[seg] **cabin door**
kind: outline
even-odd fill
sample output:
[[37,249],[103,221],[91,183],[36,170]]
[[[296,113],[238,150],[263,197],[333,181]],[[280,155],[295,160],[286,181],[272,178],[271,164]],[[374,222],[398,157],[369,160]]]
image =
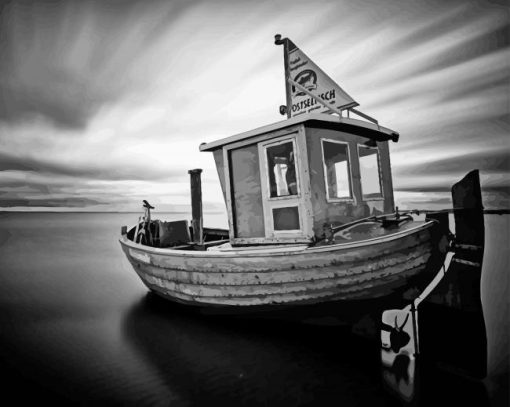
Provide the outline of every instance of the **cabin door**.
[[309,224],[305,216],[306,202],[304,198],[306,194],[303,179],[303,158],[299,152],[307,150],[298,148],[298,132],[286,136],[259,144],[259,150],[260,170],[264,214],[265,238],[277,241],[307,241],[311,238]]

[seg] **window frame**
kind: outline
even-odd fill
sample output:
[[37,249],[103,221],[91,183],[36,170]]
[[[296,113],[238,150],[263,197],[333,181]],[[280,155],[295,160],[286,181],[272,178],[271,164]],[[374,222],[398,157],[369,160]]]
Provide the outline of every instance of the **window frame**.
[[[270,214],[272,229],[271,227],[272,231],[275,236],[284,236],[289,234],[294,235],[294,234],[303,232],[303,221],[301,217],[302,215],[302,211],[300,207],[299,202],[295,202],[297,203],[280,205],[281,204],[274,205],[270,207],[271,215]],[[298,208],[299,229],[292,229],[276,230],[274,227],[274,209],[293,208]]]
[[[321,138],[320,140],[322,157],[322,161],[326,199],[327,203],[336,202],[354,202],[353,180],[352,173],[352,162],[349,142],[345,141],[336,140],[327,138]],[[348,175],[349,189],[350,197],[330,197],[329,190],[329,185],[327,171],[327,167],[325,161],[324,146],[324,142],[346,145],[347,149],[348,165],[347,164]]]
[[[295,136],[291,136],[277,141],[265,143],[262,144],[264,158],[263,158],[265,167],[266,179],[265,181],[268,193],[267,201],[274,201],[285,200],[290,199],[301,198],[301,184],[298,167],[297,168],[298,161],[298,157],[296,141]],[[296,182],[297,194],[293,195],[287,195],[272,197],[270,195],[271,187],[269,173],[269,165],[267,153],[267,149],[274,146],[284,144],[289,142],[293,143],[292,144],[294,156],[294,166],[296,177]]]
[[[305,143],[303,129],[300,128],[296,131],[290,132],[285,135],[258,143],[259,149],[259,155],[261,170],[261,177],[262,193],[264,212],[264,219],[266,234],[266,239],[278,242],[288,241],[292,242],[309,241],[312,235],[310,220],[306,218],[305,214],[311,211],[311,203],[307,202],[310,195],[309,184],[302,184],[307,178],[307,174],[303,160],[307,163],[307,155],[302,143]],[[270,197],[270,182],[267,152],[267,148],[274,146],[283,144],[291,141],[295,156],[297,195],[286,195],[279,197]],[[299,229],[279,230],[274,230],[274,216],[273,209],[297,206],[299,219]]]
[[[384,192],[383,183],[381,162],[380,155],[380,150],[378,146],[373,147],[365,145],[361,143],[357,143],[358,162],[360,169],[360,181],[361,199],[364,201],[384,201]],[[364,195],[363,188],[363,180],[361,172],[361,163],[360,148],[371,150],[376,150],[378,175],[379,180],[380,192],[380,196],[368,197]]]

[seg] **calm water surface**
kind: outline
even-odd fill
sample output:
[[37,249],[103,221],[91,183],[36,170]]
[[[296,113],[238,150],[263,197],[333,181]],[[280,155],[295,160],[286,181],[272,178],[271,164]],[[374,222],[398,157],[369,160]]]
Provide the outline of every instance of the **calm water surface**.
[[[122,253],[118,241],[120,226],[134,223],[135,214],[0,213],[0,355],[3,398],[14,397],[19,404],[50,402],[56,404],[208,406],[229,405],[295,406],[300,405],[384,406],[401,405],[401,400],[385,388],[381,378],[379,345],[351,335],[343,328],[300,324],[213,319],[193,314],[148,294]],[[425,373],[417,379],[421,386],[416,405],[461,405],[465,403],[496,406],[508,404],[508,273],[509,215],[486,215],[486,247],[482,288],[489,347],[489,378],[482,382],[463,379],[441,370]],[[212,218],[209,226],[218,226],[219,219]]]

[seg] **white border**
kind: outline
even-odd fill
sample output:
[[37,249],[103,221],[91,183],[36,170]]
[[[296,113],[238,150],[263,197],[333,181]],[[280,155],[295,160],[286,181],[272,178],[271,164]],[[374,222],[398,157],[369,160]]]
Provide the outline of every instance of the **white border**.
[[[303,215],[304,213],[301,203],[301,155],[298,150],[296,141],[299,131],[294,133],[280,137],[276,140],[271,140],[264,142],[258,143],[259,153],[260,171],[262,190],[262,198],[264,211],[265,233],[266,238],[279,237],[299,237],[303,235],[304,231]],[[270,184],[268,163],[267,156],[267,148],[287,143],[292,142],[295,159],[294,157],[294,163],[296,174],[296,179],[298,195],[288,195],[277,197],[270,197]],[[274,229],[273,208],[294,207],[298,207],[299,225],[299,229],[287,230],[280,231]]]
[[[348,141],[343,141],[335,140],[327,138],[320,138],[321,149],[322,155],[322,163],[326,194],[326,199],[328,203],[335,202],[354,202],[353,184],[352,169],[352,163],[350,149]],[[340,144],[344,144],[347,146],[348,160],[348,167],[347,165],[348,172],[348,176],[350,197],[330,197],[329,192],[329,187],[327,175],[327,170],[325,162],[324,149],[324,141],[332,143]]]
[[[383,185],[380,154],[380,150],[378,146],[374,147],[367,146],[361,143],[357,143],[357,150],[359,167],[360,181],[361,197],[362,201],[384,201],[384,190]],[[379,182],[380,190],[380,196],[370,197],[365,197],[363,193],[363,178],[361,172],[360,155],[359,150],[360,152],[360,147],[365,149],[372,150],[376,150],[377,162],[377,166]]]

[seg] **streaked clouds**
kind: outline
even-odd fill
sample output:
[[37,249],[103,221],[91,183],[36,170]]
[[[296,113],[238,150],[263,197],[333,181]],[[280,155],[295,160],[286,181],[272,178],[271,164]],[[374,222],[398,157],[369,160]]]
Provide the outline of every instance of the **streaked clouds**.
[[189,204],[188,168],[204,167],[205,210],[222,210],[222,198],[212,155],[198,152],[199,144],[283,119],[277,112],[285,97],[281,48],[272,45],[275,32],[290,37],[361,104],[361,110],[401,133],[400,143],[391,145],[395,195],[405,206],[448,206],[447,188],[472,168],[480,168],[488,206],[508,206],[510,78],[509,11],[503,2],[457,1],[265,2],[223,1],[196,2],[150,1],[14,1],[1,6],[0,44],[0,207],[61,208],[92,210],[137,210],[142,198],[155,203],[158,209],[181,210]]

